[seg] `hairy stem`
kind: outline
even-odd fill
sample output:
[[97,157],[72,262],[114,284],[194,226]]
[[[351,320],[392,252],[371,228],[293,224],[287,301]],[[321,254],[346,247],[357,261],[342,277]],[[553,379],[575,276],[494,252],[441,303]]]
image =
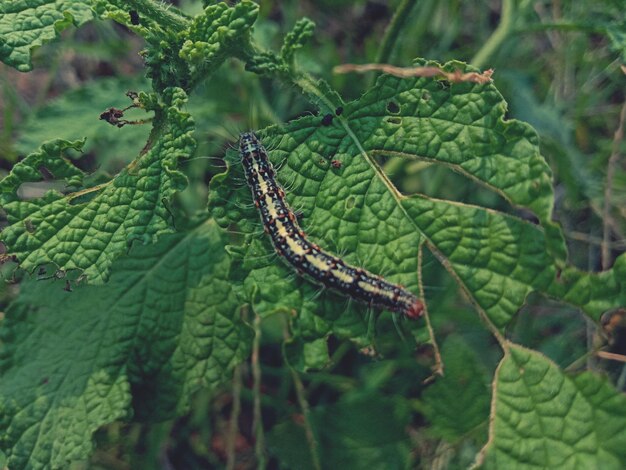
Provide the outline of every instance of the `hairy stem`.
[[131,8],[136,10],[139,14],[152,19],[165,29],[172,28],[177,31],[181,31],[187,27],[190,21],[176,8],[165,7],[164,3],[151,0],[132,0],[123,3],[128,4]]

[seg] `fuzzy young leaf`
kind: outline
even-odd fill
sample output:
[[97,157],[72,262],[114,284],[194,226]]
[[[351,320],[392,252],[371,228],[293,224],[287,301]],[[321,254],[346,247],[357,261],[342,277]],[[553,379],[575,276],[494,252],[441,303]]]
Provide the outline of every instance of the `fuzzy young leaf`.
[[200,75],[207,71],[215,70],[226,58],[243,45],[249,42],[250,31],[257,17],[259,6],[253,2],[245,0],[229,7],[224,3],[209,6],[205,9],[204,14],[196,17],[189,28],[188,35],[180,51],[180,57],[187,61],[192,74]]
[[588,372],[573,376],[566,375],[553,363],[541,354],[515,345],[509,345],[507,354],[498,367],[494,384],[493,407],[495,414],[492,418],[489,442],[485,449],[483,469],[529,469],[582,468],[623,469],[626,465],[626,397],[611,387],[605,379]]
[[30,0],[28,1],[4,1],[0,3],[0,60],[22,72],[26,72],[32,69],[31,56],[33,49],[55,39],[61,31],[71,25],[79,26],[93,19],[90,0],[83,1],[67,0]]
[[217,69],[226,58],[241,55],[241,50],[249,46],[251,29],[257,18],[259,5],[249,0],[242,0],[231,7],[223,2],[207,6],[203,13],[190,20],[175,9],[165,9],[159,5],[152,5],[151,9],[141,8],[137,10],[139,17],[145,19],[138,25],[133,25],[130,21],[130,13],[136,7],[120,0],[96,0],[96,11],[103,18],[109,18],[126,25],[145,38],[148,43],[145,53],[145,60],[148,71],[147,75],[153,82],[153,87],[158,90],[174,85],[179,86],[187,91],[191,90],[198,81],[204,79]]
[[187,233],[165,236],[155,245],[134,247],[129,256],[116,262],[110,281],[104,286],[77,285],[68,293],[60,281],[30,282],[24,286],[19,298],[8,310],[0,331],[3,348],[0,354],[0,447],[8,456],[8,466],[13,470],[29,468],[67,468],[70,461],[87,458],[92,447],[91,436],[100,427],[117,419],[135,417],[166,418],[186,410],[191,393],[201,386],[213,387],[228,378],[235,364],[246,357],[252,333],[238,318],[239,306],[227,279],[230,262],[225,252],[220,234],[213,223],[208,222]]
[[[170,231],[170,216],[167,205],[173,194],[186,186],[186,178],[176,170],[177,160],[192,153],[194,146],[192,137],[193,123],[188,113],[181,110],[186,101],[186,94],[179,89],[169,89],[165,95],[166,103],[157,112],[158,136],[150,149],[114,178],[106,183],[67,194],[51,190],[42,197],[28,200],[21,199],[18,192],[22,184],[42,180],[40,168],[45,167],[57,178],[67,179],[71,175],[70,185],[82,184],[82,173],[61,157],[61,152],[71,144],[64,141],[57,141],[43,145],[41,151],[31,155],[14,167],[10,174],[0,182],[0,204],[6,213],[10,225],[1,232],[0,238],[7,246],[9,254],[15,255],[23,268],[31,271],[41,264],[52,263],[61,270],[80,269],[94,283],[103,283],[108,277],[111,263],[137,239],[145,243],[154,242],[158,234]],[[81,203],[81,197],[93,198]]]
[[[269,128],[260,134],[278,171],[278,179],[287,189],[288,202],[303,213],[302,224],[315,242],[335,253],[345,253],[347,261],[384,275],[418,293],[418,254],[424,245],[436,255],[476,306],[484,311],[497,327],[505,326],[533,291],[546,292],[580,305],[596,316],[601,303],[587,302],[607,294],[592,275],[582,275],[574,284],[560,278],[553,253],[564,253],[562,234],[550,219],[554,197],[550,169],[539,153],[537,136],[531,127],[518,121],[504,121],[506,103],[492,84],[446,83],[430,78],[399,78],[383,75],[375,86],[357,101],[344,104],[341,116],[304,117],[281,128]],[[324,336],[331,328],[355,339],[369,328],[352,307],[347,310],[334,294],[324,294],[313,302],[314,288],[299,279],[286,283],[290,271],[266,256],[272,251],[268,240],[256,240],[249,247],[245,288],[261,312],[279,309],[301,311],[297,321],[307,323],[306,331]],[[484,208],[417,195],[401,195],[383,173],[374,158],[381,155],[424,160],[446,165],[496,192],[515,205],[525,207],[536,214],[543,227],[512,216]],[[223,225],[241,220],[259,220],[255,210],[238,207],[249,202],[248,188],[223,188],[227,175],[213,180],[211,202],[217,220]],[[616,278],[609,297],[602,301],[602,307],[620,305],[626,295],[626,281],[619,281],[617,269],[603,275]],[[443,66],[447,71],[466,68],[457,62]],[[234,156],[232,173],[240,174],[238,158]],[[242,224],[243,231],[251,228],[248,222]],[[317,319],[309,317],[315,311]]]
[[288,33],[285,37],[283,45],[281,49],[281,57],[287,64],[291,61],[296,51],[304,46],[308,40],[312,37],[315,26],[315,23],[305,17],[296,23],[292,31]]

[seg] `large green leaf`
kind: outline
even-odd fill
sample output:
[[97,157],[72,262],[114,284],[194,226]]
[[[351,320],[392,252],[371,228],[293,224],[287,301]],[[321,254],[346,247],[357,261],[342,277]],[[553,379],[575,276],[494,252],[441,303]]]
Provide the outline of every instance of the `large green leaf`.
[[64,290],[64,281],[29,282],[25,284],[19,298],[8,310],[0,331],[3,347],[0,357],[0,448],[9,456],[8,465],[13,470],[28,468],[67,468],[69,461],[87,458],[92,447],[91,436],[101,426],[121,418],[149,416],[152,420],[167,417],[186,410],[190,393],[202,386],[214,386],[228,378],[234,365],[246,357],[251,336],[250,330],[239,320],[239,306],[228,280],[229,260],[215,224],[208,222],[187,233],[165,236],[155,245],[134,247],[129,256],[116,262],[110,281],[104,286],[77,285],[70,293]]
[[[23,268],[31,270],[44,263],[52,263],[60,270],[80,269],[92,283],[103,283],[108,277],[111,263],[136,240],[148,243],[155,241],[157,235],[170,230],[170,214],[167,206],[173,194],[186,186],[186,179],[176,168],[178,159],[192,154],[195,143],[192,137],[193,122],[189,114],[181,110],[186,101],[186,94],[179,89],[168,89],[164,96],[165,103],[156,109],[154,133],[158,136],[147,151],[111,180],[96,186],[84,185],[82,173],[62,157],[66,148],[78,146],[64,141],[52,141],[14,166],[10,174],[0,182],[0,204],[6,213],[9,224],[0,235],[0,239],[7,245],[9,253],[15,255]],[[38,182],[43,179],[41,167],[46,169],[55,177],[81,189],[64,194],[51,189],[42,198],[22,199],[18,190],[25,183]]]
[[[560,275],[565,252],[562,234],[551,218],[553,195],[550,170],[539,152],[537,136],[531,126],[504,118],[506,103],[492,84],[449,83],[429,78],[402,79],[384,75],[361,99],[345,104],[342,115],[330,118],[306,116],[281,128],[270,128],[260,132],[292,207],[302,212],[302,224],[313,240],[331,251],[345,255],[346,260],[401,283],[417,293],[420,276],[428,283],[428,271],[418,272],[418,257],[424,244],[445,267],[473,303],[498,327],[505,326],[533,291],[545,292],[584,307],[587,312],[598,318],[602,310],[622,304],[626,298],[626,281],[620,279],[618,268],[599,276],[613,281],[606,287],[594,276],[568,268]],[[301,311],[297,324],[309,334],[323,334],[331,328],[354,338],[368,330],[367,322],[330,293],[313,302],[315,290],[299,279],[290,281],[288,269],[276,263],[268,254],[272,252],[269,242],[255,237],[241,254],[244,269],[251,271],[244,280],[247,292],[262,313],[280,309]],[[506,198],[514,205],[530,209],[540,221],[540,226],[515,216],[485,208],[423,196],[400,194],[377,164],[376,157],[383,155],[425,160],[447,166]],[[243,232],[259,231],[258,219],[245,187],[234,188],[241,175],[237,157],[232,155],[232,180],[227,173],[213,179],[211,201],[215,218],[222,226],[236,222]],[[463,64],[451,63],[445,69],[463,68]]]
[[0,60],[22,72],[26,72],[32,69],[31,56],[33,49],[54,39],[60,31],[71,25],[79,26],[92,19],[91,1],[69,0],[23,0],[19,1],[6,1],[0,2]]
[[483,467],[491,469],[623,469],[626,465],[626,396],[612,388],[605,379],[589,372],[572,376],[564,374],[555,364],[539,353],[514,345],[509,345],[505,357],[499,365],[494,383],[493,410],[489,442],[485,449]]

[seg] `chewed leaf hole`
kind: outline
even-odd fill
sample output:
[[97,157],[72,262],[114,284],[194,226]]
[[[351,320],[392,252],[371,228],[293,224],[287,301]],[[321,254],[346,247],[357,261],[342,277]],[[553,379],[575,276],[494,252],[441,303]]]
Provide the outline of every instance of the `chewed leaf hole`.
[[393,101],[389,101],[387,104],[387,111],[392,114],[398,114],[400,111],[400,107],[397,103]]
[[28,233],[34,233],[36,229],[34,224],[33,223],[30,219],[25,219],[24,221],[24,225]]
[[356,201],[354,197],[348,197],[345,202],[345,208],[348,209],[352,209],[355,205]]
[[401,125],[402,123],[402,119],[398,117],[389,117],[391,118],[387,118],[386,121],[391,124],[397,125]]

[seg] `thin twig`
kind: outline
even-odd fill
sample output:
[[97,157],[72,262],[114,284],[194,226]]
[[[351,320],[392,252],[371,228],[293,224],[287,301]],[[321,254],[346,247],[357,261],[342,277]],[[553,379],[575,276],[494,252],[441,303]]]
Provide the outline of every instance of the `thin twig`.
[[603,359],[611,360],[626,363],[626,356],[621,354],[614,353],[603,351],[599,351],[595,354],[599,357]]
[[253,379],[253,429],[255,437],[255,452],[257,459],[257,468],[262,470],[266,468],[265,449],[265,445],[263,428],[261,410],[261,395],[260,391],[261,377],[261,371],[259,359],[259,355],[261,338],[261,317],[255,313],[253,325],[255,334],[253,343],[253,347],[251,359],[251,363]]
[[[318,444],[313,431],[310,420],[310,408],[305,396],[305,392],[303,384],[296,370],[288,364],[292,377],[298,402],[303,414],[303,423],[305,432],[305,436],[310,449],[313,467],[317,470],[321,470],[321,464],[318,452]],[[287,322],[285,322],[284,331],[284,337],[286,342],[290,337]]]
[[486,83],[491,83],[493,71],[492,68],[481,73],[473,72],[463,73],[459,70],[452,72],[447,72],[440,68],[431,66],[419,67],[399,67],[387,64],[381,64],[371,63],[369,64],[342,64],[333,68],[333,73],[341,74],[345,73],[354,72],[361,73],[371,71],[380,71],[400,78],[419,77],[442,77],[453,83],[465,82]]
[[226,448],[227,462],[226,466],[227,470],[234,470],[236,458],[235,451],[236,438],[238,431],[238,423],[241,407],[241,390],[242,386],[241,371],[241,366],[239,365],[234,369],[233,382],[233,389],[232,394],[233,398],[233,402],[231,414],[229,421],[228,431],[226,443]]
[[609,245],[610,239],[610,230],[609,225],[611,201],[612,197],[612,187],[615,170],[620,154],[619,149],[624,136],[624,123],[626,120],[626,100],[622,106],[618,126],[614,134],[612,152],[607,165],[607,178],[604,195],[603,218],[603,241],[601,249],[601,262],[603,270],[607,270],[611,264],[610,254],[611,254]]
[[[603,238],[587,234],[582,232],[572,231],[565,231],[565,236],[570,239],[579,241],[584,242],[590,245],[600,246],[604,243]],[[622,249],[626,248],[626,240],[620,240],[618,241],[609,241],[608,246],[612,249]]]
[[411,11],[417,4],[417,0],[402,0],[395,12],[387,30],[386,30],[375,61],[377,63],[385,63],[390,61],[392,53],[395,47],[403,29],[411,16]]
[[435,357],[435,364],[433,370],[433,374],[424,381],[428,382],[434,379],[435,375],[444,376],[444,366],[440,351],[432,325],[430,321],[424,290],[422,273],[423,263],[423,245],[421,244],[418,248],[418,280],[420,295],[424,308],[424,317],[431,342],[433,346],[433,350]]
[[516,13],[514,0],[503,0],[501,12],[500,21],[497,27],[478,52],[475,54],[470,63],[478,68],[482,67],[509,35],[512,30],[513,22]]

